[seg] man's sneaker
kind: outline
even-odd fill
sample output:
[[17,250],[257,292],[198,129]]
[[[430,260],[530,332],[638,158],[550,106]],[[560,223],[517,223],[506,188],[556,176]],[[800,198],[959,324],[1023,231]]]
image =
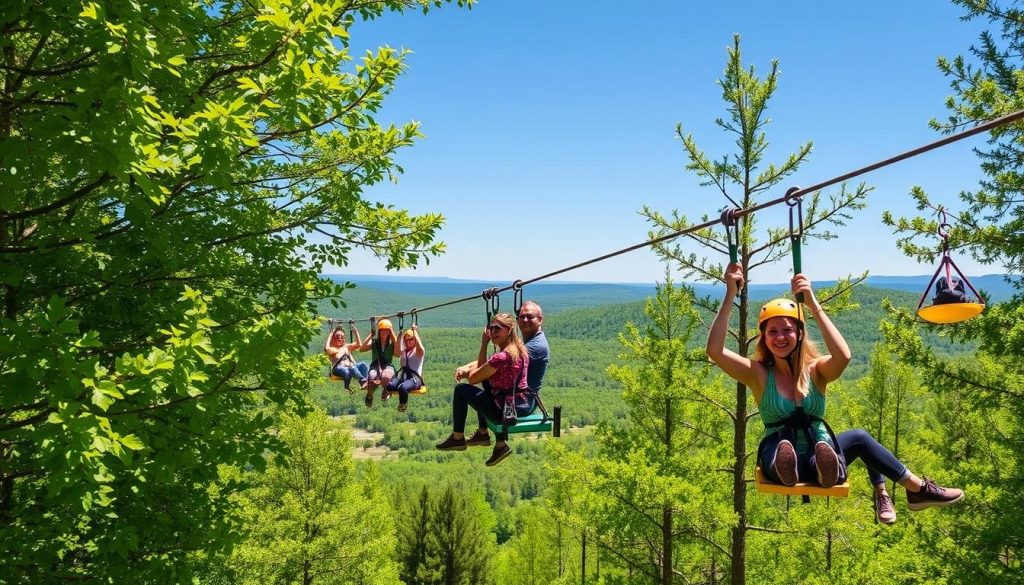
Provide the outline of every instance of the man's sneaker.
[[819,485],[826,488],[832,487],[838,483],[840,471],[840,465],[838,456],[830,444],[824,441],[818,441],[815,445],[815,466],[817,471],[818,481]]
[[506,444],[502,445],[496,445],[490,458],[485,462],[486,466],[494,466],[509,456],[512,452],[511,448]]
[[777,447],[773,466],[775,474],[778,478],[780,483],[787,486],[793,486],[798,482],[797,455],[795,450],[791,442],[787,440],[781,440]]
[[876,523],[879,522],[888,525],[894,524],[896,520],[896,514],[893,501],[890,496],[886,493],[879,494],[875,492],[873,503]]
[[478,428],[471,437],[466,440],[467,447],[486,446],[491,446],[490,434],[486,431],[481,432]]
[[926,477],[921,477],[924,484],[919,492],[913,492],[907,491],[907,498],[908,508],[913,511],[918,511],[929,507],[940,506],[947,506],[958,502],[963,498],[964,494],[962,490],[955,488],[944,488]]
[[466,442],[465,438],[456,439],[453,435],[451,435],[443,442],[436,445],[436,450],[447,451],[462,451],[466,450]]

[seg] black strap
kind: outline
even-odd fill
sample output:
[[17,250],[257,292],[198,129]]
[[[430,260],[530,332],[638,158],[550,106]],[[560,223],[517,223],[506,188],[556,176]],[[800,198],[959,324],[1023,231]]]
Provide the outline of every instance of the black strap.
[[412,369],[407,366],[403,366],[399,371],[396,377],[398,380],[413,379],[417,380],[421,386],[424,385],[423,378],[416,371]]
[[[816,443],[812,434],[811,422],[821,422],[831,438],[835,451],[845,465],[845,458],[841,447],[833,430],[827,422],[823,418],[806,413],[802,406],[797,406],[794,412],[787,418],[774,423],[766,424],[766,430],[780,428],[780,432],[788,430],[792,432],[802,431],[810,447]],[[791,435],[795,440],[795,435]]]

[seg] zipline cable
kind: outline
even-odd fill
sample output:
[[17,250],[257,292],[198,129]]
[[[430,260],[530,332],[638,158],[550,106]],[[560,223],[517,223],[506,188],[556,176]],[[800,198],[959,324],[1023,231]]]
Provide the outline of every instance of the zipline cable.
[[[411,309],[418,313],[473,300],[483,297],[487,301],[501,293],[510,290],[520,291],[524,286],[643,248],[649,247],[720,224],[727,225],[735,225],[735,221],[740,218],[785,202],[791,206],[796,204],[791,202],[805,195],[930,151],[1019,120],[1024,119],[1024,110],[1020,110],[916,148],[804,188],[790,188],[784,196],[746,208],[738,208],[726,210],[719,219],[712,220],[645,241],[526,280],[516,280],[509,286],[484,289],[481,293],[422,308]],[[368,319],[359,319],[355,321],[374,321],[372,317]],[[399,313],[382,317],[397,317]],[[734,249],[730,245],[730,257]]]

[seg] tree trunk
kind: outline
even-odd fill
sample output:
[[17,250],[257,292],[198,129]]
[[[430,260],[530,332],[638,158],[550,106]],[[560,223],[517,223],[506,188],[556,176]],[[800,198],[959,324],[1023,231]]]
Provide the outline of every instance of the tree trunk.
[[[673,545],[672,541],[673,523],[673,513],[671,502],[666,502],[663,507],[662,518],[662,534],[661,585],[671,585],[673,575],[672,571],[673,563]],[[672,425],[673,421],[671,399],[665,399],[665,453],[667,460],[672,454]]]
[[581,544],[581,584],[584,585],[586,584],[586,549],[587,545],[586,530],[582,531]]
[[731,585],[745,585],[745,552],[746,520],[746,492],[745,475],[746,453],[745,447],[746,441],[746,399],[747,389],[743,384],[737,382],[736,387],[737,406],[736,411],[734,439],[733,497],[734,511],[737,516],[737,523],[732,529],[731,540]]

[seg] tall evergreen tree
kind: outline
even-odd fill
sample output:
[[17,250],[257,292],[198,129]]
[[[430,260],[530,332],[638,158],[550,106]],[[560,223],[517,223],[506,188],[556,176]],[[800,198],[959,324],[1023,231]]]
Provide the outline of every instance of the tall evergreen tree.
[[692,349],[699,320],[690,289],[667,282],[657,287],[656,295],[645,304],[648,325],[642,329],[630,323],[620,337],[623,365],[609,367],[609,373],[624,386],[623,395],[629,409],[628,425],[603,425],[598,432],[600,448],[597,454],[561,452],[554,481],[565,493],[573,523],[594,536],[594,544],[614,555],[614,562],[644,581],[667,585],[676,581],[679,573],[689,578],[702,573],[716,576],[727,563],[727,527],[732,522],[724,491],[715,479],[717,470],[727,465],[729,440],[722,432],[724,411],[715,405],[726,398],[718,388],[705,386],[707,361],[702,348]]
[[496,551],[494,541],[484,529],[481,520],[481,511],[472,496],[450,483],[443,491],[432,498],[429,523],[430,531],[427,540],[425,566],[417,569],[416,574],[424,585],[470,585],[487,582],[489,578],[490,558]]
[[417,498],[410,499],[404,503],[402,511],[402,520],[398,527],[398,549],[400,557],[401,571],[401,578],[406,583],[416,583],[423,582],[427,575],[420,573],[426,570],[427,546],[428,535],[431,529],[430,519],[431,509],[430,494],[427,487],[423,486]]
[[[687,160],[686,168],[724,197],[724,202],[747,209],[793,176],[811,152],[811,142],[803,144],[780,164],[766,164],[765,153],[769,145],[765,131],[768,122],[767,109],[777,87],[778,63],[773,61],[767,74],[761,78],[743,64],[739,36],[730,48],[723,78],[719,81],[728,116],[715,121],[716,125],[735,138],[736,152],[715,159],[706,155],[691,135],[684,133],[681,124],[677,129]],[[730,580],[735,585],[746,582],[747,531],[758,528],[750,523],[747,499],[749,463],[748,458],[752,448],[748,430],[752,415],[749,411],[747,387],[737,381],[731,399],[710,402],[730,420],[732,510],[735,515],[727,545]],[[836,236],[826,227],[844,224],[853,210],[861,209],[869,188],[864,183],[849,191],[844,184],[837,193],[827,196],[820,192],[808,195],[803,217],[804,237],[828,241]],[[750,215],[740,218],[737,227],[739,260],[748,283],[756,279],[750,273],[759,267],[785,259],[789,252],[789,233],[782,229],[767,229],[763,240],[756,239],[757,219]],[[710,260],[687,250],[682,243],[657,245],[656,252],[680,270],[685,278],[719,282],[723,274],[723,260]],[[748,290],[744,288],[737,297],[736,327],[732,332],[738,354],[746,356],[752,351],[756,307],[751,306]],[[690,227],[692,223],[676,210],[667,216],[645,206],[642,212],[654,227],[654,236]],[[705,229],[694,234],[691,239],[728,257],[728,244],[721,229]],[[849,282],[841,282],[835,291],[820,291],[818,296],[835,310],[846,301],[844,297],[834,298],[837,291],[848,290]],[[717,311],[717,305],[713,301],[699,301],[708,311]]]
[[[932,435],[935,454],[945,462],[950,474],[962,474],[958,481],[969,482],[966,504],[955,513],[936,520],[946,538],[928,538],[925,543],[936,558],[942,559],[947,573],[941,576],[951,583],[1017,583],[1024,568],[1024,530],[1017,516],[1024,503],[1019,481],[1024,475],[1024,283],[1024,182],[1024,126],[1018,123],[993,130],[987,145],[975,148],[984,177],[976,189],[960,191],[962,209],[952,210],[949,244],[954,253],[969,253],[979,262],[1001,268],[1018,292],[1009,301],[989,306],[979,318],[943,330],[955,340],[977,342],[976,358],[967,362],[945,359],[922,341],[918,327],[909,311],[897,312],[882,330],[902,359],[923,369],[922,380],[934,396],[942,428]],[[938,59],[939,70],[950,79],[953,95],[946,100],[947,117],[930,122],[937,131],[947,134],[1024,108],[1024,8],[1019,1],[953,0],[965,9],[967,19],[985,19],[992,25],[964,55]],[[885,219],[899,235],[906,255],[933,263],[941,252],[934,235],[939,223],[935,217],[899,218],[887,213]],[[928,194],[918,187],[910,192],[922,211],[935,206]]]

